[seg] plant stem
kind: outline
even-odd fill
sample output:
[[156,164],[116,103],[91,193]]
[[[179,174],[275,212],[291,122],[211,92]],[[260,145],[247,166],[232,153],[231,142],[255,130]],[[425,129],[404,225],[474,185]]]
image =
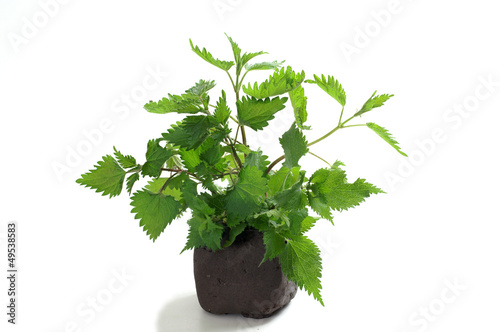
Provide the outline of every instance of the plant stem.
[[195,174],[187,171],[188,170],[177,169],[165,168],[161,168],[162,171],[166,171],[178,173],[184,172],[189,175],[196,176]]
[[331,164],[324,159],[319,156],[315,154],[310,151],[308,151],[308,153],[321,160],[331,167]]
[[243,125],[240,125],[241,128],[242,142],[243,145],[247,146],[247,142],[245,130]]
[[229,117],[237,124],[239,125],[239,121],[237,119],[230,115]]
[[237,163],[240,169],[243,167],[241,161],[237,155],[237,153],[234,147],[234,144],[229,136],[227,136],[227,138],[229,141],[229,143],[226,142],[226,144],[230,146],[232,153],[233,158],[235,162],[236,163]]
[[362,126],[366,126],[366,124],[354,124],[356,125],[351,125],[343,126],[343,128],[356,127]]
[[237,128],[237,129],[234,140],[236,143],[238,135],[240,127],[239,125]]
[[281,156],[271,163],[268,167],[265,172],[265,174],[267,174],[271,171],[274,166],[284,159],[285,159],[285,155],[283,155]]
[[323,140],[331,135],[339,129],[343,128],[342,127],[342,123],[341,125],[339,125],[329,132],[323,136],[316,140],[306,145],[308,146],[308,147],[313,145]]
[[344,110],[344,106],[342,106],[342,109],[339,120],[338,125],[339,127],[341,124],[342,118]]
[[232,77],[231,76],[227,70],[226,72],[230,79],[234,90],[235,92],[237,91],[236,88],[235,84]]
[[162,193],[163,192],[167,185],[170,181],[176,174],[172,174],[165,182],[162,186],[158,193]]

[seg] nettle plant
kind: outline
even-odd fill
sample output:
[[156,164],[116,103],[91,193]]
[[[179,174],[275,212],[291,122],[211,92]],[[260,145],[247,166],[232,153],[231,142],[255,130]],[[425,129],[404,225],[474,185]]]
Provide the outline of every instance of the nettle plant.
[[[264,62],[249,64],[250,60],[266,52],[243,53],[237,44],[228,36],[234,55],[234,61],[223,61],[216,58],[204,48],[200,49],[190,41],[192,50],[204,60],[227,73],[237,102],[230,109],[225,91],[221,91],[215,104],[211,103],[209,93],[216,85],[214,81],[201,80],[181,95],[170,95],[157,102],[149,102],[144,106],[147,111],[160,114],[173,113],[188,114],[183,120],[174,124],[159,137],[147,142],[146,161],[140,165],[133,156],[123,154],[115,148],[114,155],[107,155],[90,171],[82,175],[76,182],[110,197],[119,195],[125,182],[127,193],[132,194],[134,184],[142,177],[151,178],[145,187],[134,192],[131,198],[132,211],[153,242],[174,219],[178,218],[187,210],[191,211],[187,241],[183,250],[206,247],[214,251],[230,246],[245,229],[256,229],[262,233],[266,251],[262,261],[278,258],[284,274],[322,304],[320,279],[322,267],[319,248],[304,234],[321,218],[333,221],[333,214],[357,206],[372,194],[382,193],[382,190],[360,178],[352,183],[348,182],[340,160],[331,165],[322,158],[311,153],[309,147],[325,139],[338,130],[356,126],[367,126],[403,155],[397,143],[386,129],[374,123],[350,124],[352,120],[384,104],[392,95],[375,93],[349,118],[343,119],[346,94],[340,83],[331,76],[316,76],[306,80],[304,71],[296,72],[290,67],[282,67],[283,62]],[[331,131],[309,143],[305,136],[307,114],[303,83],[317,85],[341,105],[340,118]],[[285,109],[288,100],[296,120],[279,140],[284,154],[272,161],[259,149],[252,149],[245,132],[247,128],[257,131],[264,130],[276,113]],[[328,167],[318,169],[308,177],[298,162],[308,153],[322,160]],[[273,74],[262,83],[243,85],[246,74],[258,70],[274,70]]]

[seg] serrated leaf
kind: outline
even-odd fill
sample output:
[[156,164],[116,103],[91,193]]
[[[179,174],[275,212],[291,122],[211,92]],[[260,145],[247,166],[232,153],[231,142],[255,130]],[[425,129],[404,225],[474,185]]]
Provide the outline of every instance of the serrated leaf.
[[375,91],[372,95],[364,104],[361,109],[354,114],[354,116],[359,116],[375,108],[382,106],[386,101],[392,97],[394,96],[392,95],[385,94],[379,95],[375,95],[377,91]]
[[202,50],[197,46],[195,46],[191,40],[190,38],[190,44],[193,51],[194,52],[203,59],[213,65],[225,71],[228,71],[235,63],[232,61],[223,61],[216,58],[204,48]]
[[313,196],[310,192],[306,192],[307,195],[309,203],[314,212],[315,212],[320,216],[325,219],[328,220],[333,223],[333,218],[330,207],[329,207],[324,196]]
[[311,216],[308,216],[304,218],[301,223],[300,233],[302,234],[310,230],[315,224],[319,219],[319,218]]
[[147,175],[153,177],[157,177],[161,174],[162,170],[161,169],[167,160],[174,155],[173,151],[161,146],[157,140],[149,140],[146,155],[146,161],[142,168],[142,174]]
[[395,149],[402,155],[406,157],[408,157],[406,153],[403,152],[399,146],[399,144],[388,131],[388,130],[374,123],[369,122],[365,125],[372,130],[379,136]]
[[248,71],[259,70],[276,70],[280,68],[285,61],[280,62],[276,61],[271,61],[273,62],[265,62],[250,64],[246,64],[244,68]]
[[297,235],[301,234],[302,222],[306,217],[307,219],[307,209],[305,207],[292,211],[288,212],[288,217],[290,220],[290,236],[293,235]]
[[321,75],[321,78],[314,74],[314,80],[306,80],[306,83],[310,83],[317,84],[319,87],[336,100],[344,107],[346,103],[346,95],[344,90],[341,84],[332,76],[327,76]]
[[307,199],[305,195],[302,191],[302,186],[305,176],[305,172],[301,172],[301,176],[297,182],[290,188],[283,191],[279,192],[275,195],[273,199],[276,203],[278,208],[285,210],[294,211],[299,210],[305,207],[307,203]]
[[107,155],[103,157],[102,161],[98,161],[97,165],[93,166],[96,168],[89,172],[81,175],[81,178],[77,179],[76,182],[86,187],[89,187],[96,190],[97,193],[102,192],[102,195],[109,195],[110,198],[119,195],[121,192],[126,172],[112,156]]
[[182,193],[186,202],[188,207],[192,210],[194,215],[205,216],[210,216],[214,214],[215,210],[212,208],[204,201],[199,198],[197,190],[197,184],[191,179],[187,178],[184,182],[182,189]]
[[323,214],[323,209],[325,204],[335,211],[343,211],[358,205],[372,194],[384,193],[382,190],[360,178],[353,183],[348,183],[345,172],[339,168],[333,168],[329,169],[321,169],[317,171],[311,176],[310,183],[311,194],[309,196],[311,205],[315,211],[320,207]]
[[231,112],[227,104],[226,98],[226,94],[224,90],[222,90],[222,95],[216,105],[214,113],[214,118],[220,123],[224,125],[226,124],[229,118]]
[[186,245],[181,253],[186,250],[195,248],[206,247],[214,251],[221,249],[221,244],[222,236],[224,229],[222,225],[215,223],[208,217],[204,217],[195,215],[187,222],[190,227],[189,232],[188,239]]
[[310,126],[305,126],[304,124],[307,120],[307,112],[306,108],[307,102],[307,98],[304,94],[304,90],[302,86],[300,86],[295,89],[289,92],[290,100],[292,105],[297,126],[301,129],[305,130],[311,129]]
[[134,185],[136,181],[138,181],[140,177],[139,174],[140,173],[133,173],[127,178],[126,183],[126,187],[127,191],[129,194],[130,195],[132,191]]
[[302,156],[304,156],[309,151],[305,137],[300,129],[299,130],[294,122],[289,130],[283,134],[283,136],[279,139],[280,143],[283,148],[285,156],[285,161],[282,165],[290,169],[294,167],[299,166],[298,162]]
[[282,167],[276,172],[270,174],[268,185],[269,188],[268,197],[271,197],[275,195],[279,192],[286,190],[293,186],[298,180],[301,176],[300,167],[295,167],[290,170],[290,169],[286,167]]
[[216,125],[215,121],[211,117],[200,115],[198,116],[188,116],[181,122],[179,122],[171,127],[167,132],[162,134],[163,138],[172,144],[188,150],[195,149],[201,145],[210,134],[209,130]]
[[267,167],[270,163],[268,160],[268,156],[264,155],[260,149],[260,148],[256,151],[252,151],[248,154],[246,158],[245,157],[244,167],[250,167],[254,166],[256,167],[263,172],[266,171]]
[[151,192],[151,191],[142,189],[144,190],[137,191],[132,197],[131,205],[133,206],[132,213],[135,213],[135,219],[140,219],[140,224],[153,241],[155,241],[168,225],[176,218],[179,213],[182,205],[173,198],[173,197]]
[[236,240],[237,236],[241,234],[246,228],[246,223],[240,223],[235,226],[230,228],[229,235],[229,239],[224,243],[223,247],[225,248],[230,246]]
[[194,85],[194,86],[187,90],[186,91],[187,94],[191,94],[198,97],[202,97],[205,94],[210,90],[215,87],[216,84],[214,80],[210,81],[201,80]]
[[332,216],[330,207],[326,201],[326,198],[323,196],[314,196],[309,192],[307,192],[307,196],[309,201],[309,203],[314,212],[315,212],[323,218],[328,220],[333,223],[333,218]]
[[[171,178],[164,177],[151,180],[144,188],[154,193],[159,193],[162,188],[163,188],[162,194],[174,197],[177,201],[182,202],[183,196],[182,198],[182,193],[181,189],[184,181],[187,177],[186,173],[183,172],[178,174]],[[165,184],[168,180],[168,182],[165,186]]]
[[280,95],[296,89],[304,81],[305,75],[304,71],[296,74],[289,65],[286,69],[282,68],[276,71],[265,81],[258,85],[258,83],[254,83],[253,88],[250,83],[242,88],[245,93],[250,96],[261,99],[274,96]]
[[202,102],[198,96],[191,94],[174,95],[168,94],[168,97],[163,98],[157,102],[150,101],[150,102],[144,105],[144,107],[148,112],[160,114],[173,113],[197,113],[203,111]]
[[239,76],[243,67],[247,64],[248,61],[259,55],[265,54],[267,53],[262,51],[258,52],[248,53],[243,53],[245,54],[241,55],[241,50],[237,43],[230,37],[226,34],[226,36],[228,39],[231,45],[236,65],[236,74]]
[[136,160],[133,156],[129,155],[124,155],[114,147],[113,146],[114,152],[114,154],[119,164],[124,168],[132,168],[136,166],[137,166]]
[[320,253],[318,247],[309,239],[305,236],[301,235],[302,236],[294,236],[287,240],[287,243],[283,252],[279,257],[283,272],[287,277],[293,281],[302,289],[304,289],[324,306],[324,304],[320,292],[322,287],[320,282],[322,267]]
[[271,260],[279,256],[285,249],[285,238],[274,230],[268,230],[263,233],[263,241],[265,245],[266,250],[263,259],[260,264],[261,264],[268,260]]
[[225,200],[225,207],[229,216],[235,219],[243,219],[252,214],[257,212],[260,208],[260,201],[262,197],[268,189],[266,185],[267,180],[262,176],[263,172],[254,166],[255,167],[244,167],[239,174],[237,183],[230,189],[227,192]]
[[262,129],[268,125],[268,121],[274,119],[274,114],[285,108],[285,105],[287,98],[276,97],[272,99],[267,98],[265,99],[258,99],[251,97],[244,97],[237,102],[238,120],[241,125],[245,125],[257,131]]

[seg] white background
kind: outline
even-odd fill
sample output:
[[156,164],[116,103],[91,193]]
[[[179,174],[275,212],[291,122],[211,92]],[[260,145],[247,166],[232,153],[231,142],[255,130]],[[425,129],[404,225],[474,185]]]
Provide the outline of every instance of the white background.
[[[268,331],[289,328],[296,330],[409,332],[414,331],[499,331],[500,289],[498,187],[498,163],[500,84],[498,33],[500,26],[497,10],[493,1],[309,1],[198,0],[194,1],[34,1],[0,2],[0,81],[1,207],[0,211],[1,269],[6,271],[5,236],[8,221],[17,221],[19,236],[18,325],[6,324],[7,279],[0,281],[1,329],[11,331]],[[335,215],[335,227],[323,220],[309,235],[323,251],[323,307],[301,291],[286,309],[269,320],[250,320],[235,316],[215,316],[205,313],[197,304],[192,273],[192,251],[179,255],[187,236],[186,216],[170,225],[155,243],[150,241],[131,214],[127,194],[110,200],[76,184],[75,180],[115,147],[142,160],[148,139],[159,137],[179,116],[148,114],[141,105],[171,93],[181,93],[200,78],[217,80],[219,88],[229,89],[226,74],[197,57],[189,48],[189,38],[224,60],[232,56],[224,31],[246,51],[268,51],[262,60],[283,60],[297,70],[304,69],[309,77],[320,73],[336,76],[347,91],[346,114],[351,115],[375,91],[396,95],[385,105],[362,118],[389,128],[411,158],[405,160],[367,128],[346,129],[310,149],[330,161],[343,160],[351,181],[361,176],[389,192],[372,198],[356,209]],[[309,123],[314,130],[306,134],[310,142],[335,126],[340,109],[336,102],[317,88],[307,84]],[[261,145],[272,160],[281,154],[278,139],[291,123],[291,111],[289,107],[271,122],[267,135],[250,134],[253,149]],[[309,172],[324,165],[310,155],[303,160]],[[269,73],[249,73],[248,82],[264,79]],[[100,298],[99,310],[91,311],[88,300]],[[115,274],[125,274],[127,279],[120,283]],[[149,71],[160,71],[155,82]],[[149,89],[141,88],[145,79]]]

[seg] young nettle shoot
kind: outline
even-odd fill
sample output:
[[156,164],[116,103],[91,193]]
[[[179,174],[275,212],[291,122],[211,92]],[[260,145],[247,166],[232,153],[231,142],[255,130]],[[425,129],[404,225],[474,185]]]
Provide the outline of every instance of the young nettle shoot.
[[[226,72],[230,83],[229,87],[237,102],[229,106],[224,89],[214,93],[215,81],[201,80],[183,93],[176,95],[171,94],[156,102],[151,101],[143,107],[149,112],[158,114],[179,113],[186,115],[182,121],[173,124],[157,137],[148,141],[145,156],[141,161],[116,149],[112,154],[104,156],[91,171],[82,175],[76,182],[110,197],[120,195],[124,185],[131,198],[132,212],[154,242],[171,222],[190,210],[188,241],[183,250],[205,247],[215,251],[230,246],[245,229],[256,229],[262,232],[266,251],[262,261],[278,258],[284,274],[322,304],[320,279],[322,267],[319,248],[305,235],[320,218],[332,221],[334,214],[357,206],[369,196],[384,192],[361,178],[349,183],[342,162],[327,163],[331,156],[317,156],[308,149],[341,129],[364,126],[372,130],[404,156],[397,142],[386,129],[374,123],[352,123],[363,115],[383,105],[393,95],[373,93],[357,112],[348,117],[344,113],[346,94],[340,83],[333,76],[315,75],[307,80],[304,71],[295,71],[281,61],[255,62],[254,59],[266,52],[244,53],[232,39],[228,37],[235,59],[227,61],[218,59],[205,49],[196,46],[190,41],[193,52],[210,64]],[[323,135],[314,135],[307,124],[307,98],[304,92],[304,84],[318,86],[337,102],[339,118],[331,130]],[[279,111],[294,113],[295,120],[279,140],[284,153],[271,159],[247,140],[246,130],[263,131]],[[307,155],[318,158],[328,166],[307,175],[298,163]],[[273,72],[265,82],[244,84],[251,71],[268,70]],[[134,184],[145,176],[150,181],[142,188],[134,191]]]

